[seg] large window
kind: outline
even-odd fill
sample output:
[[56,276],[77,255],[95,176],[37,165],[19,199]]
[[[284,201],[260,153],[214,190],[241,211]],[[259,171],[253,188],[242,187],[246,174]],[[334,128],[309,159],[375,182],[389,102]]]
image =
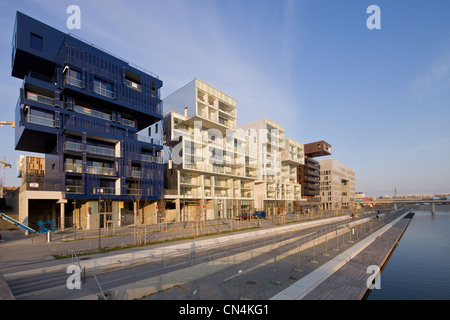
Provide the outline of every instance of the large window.
[[71,69],[66,69],[65,73],[66,75],[65,79],[65,83],[68,84],[81,88],[83,87],[82,74],[81,72]]

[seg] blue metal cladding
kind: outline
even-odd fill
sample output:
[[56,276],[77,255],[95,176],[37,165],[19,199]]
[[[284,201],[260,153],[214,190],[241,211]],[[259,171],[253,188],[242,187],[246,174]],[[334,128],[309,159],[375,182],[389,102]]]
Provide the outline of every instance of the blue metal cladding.
[[[163,83],[158,77],[128,62],[70,35],[65,34],[23,14],[18,12],[13,37],[12,76],[24,79],[16,109],[16,149],[49,154],[57,154],[62,190],[67,198],[82,199],[112,199],[125,200],[135,198],[138,193],[142,199],[161,199],[163,188],[163,168],[160,155],[163,146],[138,140],[137,132],[162,119],[162,104],[159,93]],[[30,46],[30,38],[35,36],[34,47]]]
[[[119,60],[115,57],[107,56],[97,49],[85,44],[77,39],[67,36],[60,52],[60,66],[72,68],[83,74],[80,82],[82,89],[91,93],[97,93],[94,86],[95,80],[106,82],[112,86],[112,90],[111,95],[105,95],[121,105],[145,114],[161,118],[162,112],[162,107],[159,91],[163,83],[160,80],[152,76],[146,74],[124,62]],[[135,83],[135,88],[126,77],[127,71],[133,74],[139,79],[139,83]],[[68,84],[61,75],[58,84],[63,87]],[[146,123],[142,128],[146,127],[150,124]]]

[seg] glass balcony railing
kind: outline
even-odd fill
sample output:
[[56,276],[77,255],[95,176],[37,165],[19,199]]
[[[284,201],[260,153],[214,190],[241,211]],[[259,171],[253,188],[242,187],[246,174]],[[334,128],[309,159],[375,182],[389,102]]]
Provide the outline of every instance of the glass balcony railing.
[[99,188],[93,188],[92,191],[93,194],[100,194],[115,195],[116,193],[116,189],[113,187],[101,187]]
[[112,120],[112,116],[109,114],[91,109],[86,107],[83,107],[75,104],[73,110],[78,113],[84,114],[95,117],[101,119],[105,120],[110,121]]
[[[87,145],[86,148],[87,153],[110,157],[114,157],[115,155],[115,151],[116,150],[103,147],[95,146],[91,145]],[[68,141],[66,141],[63,146],[64,151],[69,151],[82,152],[82,144]]]
[[82,165],[77,164],[73,163],[67,163],[67,161],[64,165],[64,170],[65,172],[82,173]]
[[27,92],[26,99],[36,101],[45,104],[49,105],[54,106],[55,100],[52,98],[41,95],[35,93],[29,92]]
[[114,157],[115,155],[115,151],[116,150],[103,147],[95,146],[91,145],[87,145],[86,148],[87,153],[110,157]]
[[25,118],[25,121],[31,123],[46,126],[51,127],[55,127],[55,120],[34,115],[28,114],[27,114]]
[[142,193],[142,189],[128,188],[126,190],[126,194],[129,195],[141,195]]
[[83,81],[81,79],[73,78],[75,77],[66,76],[65,80],[65,84],[69,84],[80,88],[83,88]]
[[141,85],[138,85],[140,84],[134,82],[127,79],[124,80],[125,85],[129,87],[138,91],[141,91]]
[[82,152],[82,145],[81,143],[77,143],[68,141],[66,141],[63,146],[63,150],[65,151],[69,151]]
[[134,178],[140,178],[141,176],[141,171],[139,170],[131,170],[130,172],[130,176]]
[[81,186],[66,185],[66,193],[71,194],[83,194],[83,187]]
[[134,127],[135,127],[135,122],[134,120],[130,120],[122,118],[121,121],[121,123],[127,126]]
[[116,175],[115,170],[114,168],[105,167],[91,166],[87,166],[86,169],[86,173],[91,174],[99,175],[114,176]]

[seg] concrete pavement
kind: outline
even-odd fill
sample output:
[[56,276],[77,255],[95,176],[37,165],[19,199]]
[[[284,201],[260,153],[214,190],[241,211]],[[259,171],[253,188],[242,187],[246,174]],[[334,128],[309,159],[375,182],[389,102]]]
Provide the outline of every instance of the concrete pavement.
[[[267,236],[273,233],[288,232],[292,230],[296,230],[334,221],[341,221],[349,218],[347,215],[330,219],[291,224],[280,226],[269,225],[257,230],[238,232],[224,235],[212,236],[190,240],[177,241],[173,243],[157,244],[147,247],[141,248],[125,249],[118,252],[112,252],[94,255],[87,260],[80,261],[83,267],[96,272],[100,269],[104,270],[113,267],[118,267],[133,263],[137,260],[144,261],[151,258],[153,261],[159,257],[166,256],[172,254],[185,253],[192,249],[199,250],[203,248],[212,248],[216,246],[221,246],[242,241],[247,241],[253,237]],[[6,278],[12,279],[34,274],[40,274],[60,270],[66,270],[67,266],[72,264],[72,259],[65,259],[55,260],[52,255],[55,246],[59,244],[67,246],[67,243],[46,243],[35,241],[31,244],[29,238],[25,239],[13,232],[3,237],[4,241],[0,245],[0,269],[6,276]],[[80,248],[87,243],[86,240],[79,240],[70,242],[70,246]]]

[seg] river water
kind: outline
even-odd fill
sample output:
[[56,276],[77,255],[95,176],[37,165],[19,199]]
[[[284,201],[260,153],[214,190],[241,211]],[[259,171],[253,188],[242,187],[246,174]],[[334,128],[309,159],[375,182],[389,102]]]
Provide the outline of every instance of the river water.
[[450,205],[436,205],[436,212],[432,216],[430,206],[416,206],[413,210],[415,214],[399,243],[381,274],[381,284],[380,289],[373,289],[367,298],[369,300],[450,300]]

